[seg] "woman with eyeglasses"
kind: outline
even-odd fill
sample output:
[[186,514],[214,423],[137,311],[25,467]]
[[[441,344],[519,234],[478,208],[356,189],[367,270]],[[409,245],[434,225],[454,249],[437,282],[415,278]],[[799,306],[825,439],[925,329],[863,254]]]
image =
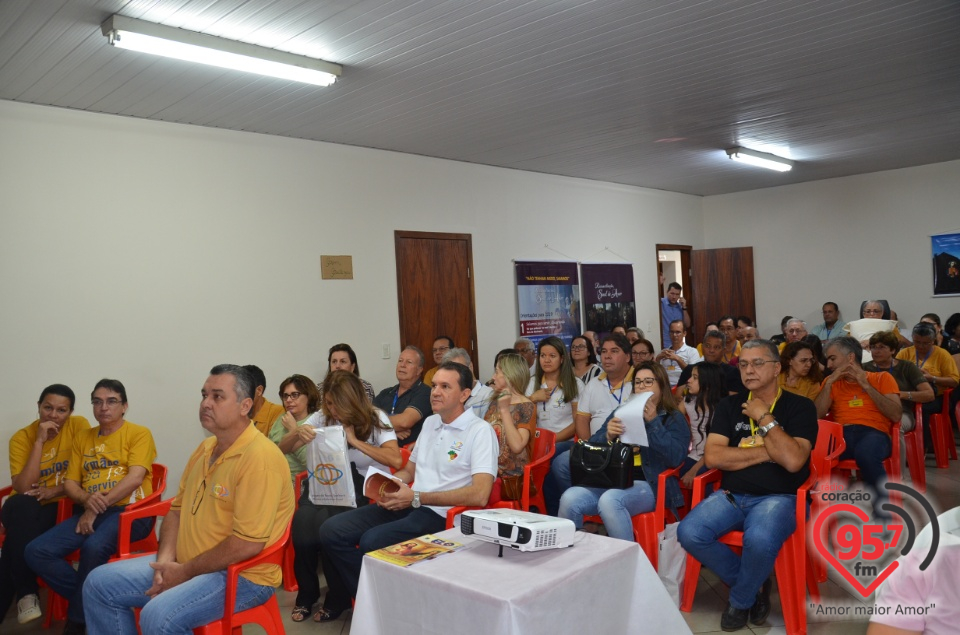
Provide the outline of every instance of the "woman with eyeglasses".
[[873,334],[869,340],[869,347],[873,360],[863,363],[864,370],[870,372],[889,372],[898,383],[903,410],[901,418],[901,432],[907,432],[915,428],[915,403],[933,403],[935,396],[933,388],[918,367],[914,364],[900,360],[895,357],[899,347],[899,340],[892,330]]
[[[315,383],[308,377],[299,374],[295,374],[285,379],[281,384],[278,393],[285,412],[276,419],[269,432],[268,438],[279,446],[281,442],[289,435],[297,432],[298,428],[306,423],[307,418],[319,409],[320,397]],[[285,451],[285,456],[290,467],[291,475],[291,482],[295,483],[296,475],[306,469],[306,447],[302,446],[293,450]],[[301,494],[296,492],[297,497]]]
[[[337,370],[343,370],[351,373],[359,378],[365,392],[372,403],[376,393],[371,383],[360,377],[360,373],[356,354],[350,345],[342,342],[331,347],[328,352],[328,364],[327,375]],[[323,403],[323,381],[316,384],[319,395],[319,403]]]
[[[635,463],[633,487],[625,489],[606,489],[577,486],[567,489],[560,498],[559,517],[573,521],[577,529],[582,529],[584,515],[600,515],[609,537],[630,541],[634,540],[631,516],[651,511],[655,508],[659,473],[683,463],[690,441],[690,428],[672,393],[667,373],[659,363],[647,361],[640,364],[634,376],[633,398],[646,393],[651,395],[645,405],[643,415],[649,446],[639,446],[639,464]],[[589,441],[595,444],[613,443],[627,430],[615,411]],[[667,507],[677,510],[684,502],[677,479],[672,478],[667,481]]]
[[631,346],[631,364],[635,367],[644,362],[654,360],[656,355],[653,344],[647,340],[642,338],[635,341]]
[[778,380],[779,386],[786,391],[815,400],[820,391],[823,375],[814,351],[810,344],[802,340],[794,342],[787,343],[781,353],[781,370]]
[[584,388],[583,383],[575,376],[568,352],[561,339],[551,336],[540,341],[538,345],[538,353],[534,377],[530,378],[526,391],[527,397],[535,404],[537,412],[537,427],[546,429],[556,433],[556,442],[568,441],[574,436],[574,420],[579,396]]
[[5,532],[3,548],[0,552],[0,624],[13,600],[17,599],[18,623],[23,624],[41,617],[36,574],[25,564],[24,551],[28,543],[56,524],[58,503],[65,495],[63,483],[71,456],[74,438],[80,431],[89,429],[90,425],[85,417],[73,415],[76,395],[68,386],[54,383],[43,390],[37,403],[38,418],[11,436],[9,457],[13,491],[4,503],[0,515]]
[[[306,451],[321,428],[337,425],[343,426],[348,446],[347,453],[354,485],[356,507],[367,505],[369,501],[363,494],[363,480],[368,468],[373,467],[385,472],[402,467],[402,458],[396,436],[388,416],[367,399],[360,379],[348,371],[333,371],[327,375],[323,383],[321,411],[307,418],[305,424],[285,436],[279,446],[285,453]],[[294,570],[299,589],[291,615],[293,622],[303,622],[320,598],[320,586],[317,574],[318,562],[322,562],[328,588],[323,604],[313,615],[314,621],[323,622],[337,619],[350,605],[351,599],[337,570],[323,554],[319,537],[320,528],[326,520],[353,507],[312,503],[311,496],[317,498],[320,486],[315,479],[308,479],[309,486],[302,494],[291,524],[291,538],[295,551]],[[317,471],[317,457],[308,458],[309,473]]]
[[593,344],[588,337],[581,335],[572,339],[570,346],[570,356],[573,366],[573,370],[576,377],[585,385],[591,380],[601,374],[602,368],[599,366]]

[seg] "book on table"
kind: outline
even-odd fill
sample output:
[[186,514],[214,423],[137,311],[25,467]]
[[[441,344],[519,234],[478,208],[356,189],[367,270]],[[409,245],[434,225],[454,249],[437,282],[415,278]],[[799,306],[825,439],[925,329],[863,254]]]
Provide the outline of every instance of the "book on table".
[[404,541],[397,544],[369,552],[365,555],[403,567],[407,567],[426,560],[430,560],[442,555],[456,551],[464,547],[465,544],[441,538],[430,534]]

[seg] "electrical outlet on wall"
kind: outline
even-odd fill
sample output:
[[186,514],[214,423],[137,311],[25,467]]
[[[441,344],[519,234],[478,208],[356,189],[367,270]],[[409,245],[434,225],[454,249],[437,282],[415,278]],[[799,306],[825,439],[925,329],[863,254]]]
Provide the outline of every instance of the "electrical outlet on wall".
[[381,358],[384,359],[389,359],[390,357],[390,345],[387,343],[383,343],[382,346]]

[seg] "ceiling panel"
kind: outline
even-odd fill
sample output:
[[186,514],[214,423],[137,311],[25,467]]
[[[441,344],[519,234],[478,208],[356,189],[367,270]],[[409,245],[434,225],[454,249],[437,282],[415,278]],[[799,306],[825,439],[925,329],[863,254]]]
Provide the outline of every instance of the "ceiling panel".
[[[630,0],[391,0],[43,0],[0,1],[0,98],[108,113],[333,142],[702,195],[732,192],[960,158],[960,4],[949,0],[716,0],[657,2]],[[321,58],[344,65],[344,75],[333,87],[320,88],[157,58],[109,47],[98,27],[114,13]],[[739,144],[758,149],[780,148],[798,161],[793,172],[779,174],[733,164],[722,149]]]

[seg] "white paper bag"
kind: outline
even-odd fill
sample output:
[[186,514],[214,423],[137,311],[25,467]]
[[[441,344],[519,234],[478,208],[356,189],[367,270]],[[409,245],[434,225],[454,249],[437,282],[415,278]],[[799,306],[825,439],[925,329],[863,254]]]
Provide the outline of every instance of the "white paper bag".
[[680,606],[681,593],[685,571],[687,553],[680,544],[677,538],[677,523],[666,524],[664,531],[658,533],[658,574],[664,586],[676,606]]
[[348,446],[342,425],[316,427],[316,436],[307,449],[307,463],[309,490],[309,500],[316,505],[329,505],[351,507],[356,507],[356,498],[352,471],[347,452]]

